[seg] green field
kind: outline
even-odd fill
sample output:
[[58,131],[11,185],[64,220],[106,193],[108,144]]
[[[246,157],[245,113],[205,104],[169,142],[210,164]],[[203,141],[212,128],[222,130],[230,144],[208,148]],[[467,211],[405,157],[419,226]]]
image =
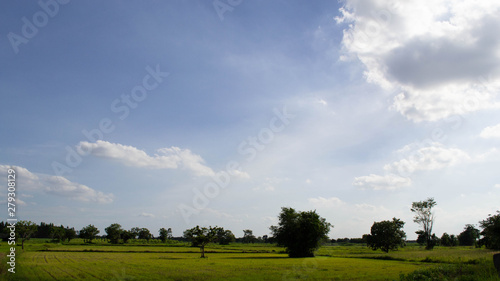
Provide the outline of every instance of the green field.
[[[498,280],[491,259],[493,252],[483,249],[476,249],[468,247],[456,247],[452,248],[438,247],[431,251],[427,251],[417,246],[408,247],[387,254],[380,251],[374,251],[362,246],[322,246],[314,258],[288,258],[283,248],[262,244],[234,244],[226,246],[212,245],[206,248],[208,258],[200,259],[199,249],[180,244],[176,245],[117,245],[101,244],[85,245],[77,240],[69,244],[55,244],[42,241],[29,241],[23,253],[19,247],[16,259],[16,274],[6,272],[5,259],[2,263],[2,280],[399,280],[401,274],[408,274],[416,270],[431,271],[435,268],[447,270],[451,267],[462,271],[469,270],[474,275],[481,275],[476,279],[462,279],[466,280]],[[6,242],[0,245],[4,258],[7,251]]]

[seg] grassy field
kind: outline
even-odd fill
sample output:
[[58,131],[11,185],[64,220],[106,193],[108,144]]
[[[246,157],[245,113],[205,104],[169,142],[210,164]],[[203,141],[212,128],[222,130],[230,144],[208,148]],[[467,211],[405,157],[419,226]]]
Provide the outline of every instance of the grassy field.
[[[453,276],[453,270],[471,271],[474,276],[479,271],[483,272],[480,279],[462,279],[466,280],[497,280],[491,260],[493,252],[483,249],[476,249],[467,247],[437,248],[432,251],[427,251],[419,247],[408,247],[387,254],[380,251],[374,251],[362,246],[325,246],[319,249],[315,258],[288,258],[283,248],[262,244],[234,244],[225,246],[213,245],[206,248],[208,258],[200,259],[199,249],[182,244],[172,245],[116,245],[102,244],[84,245],[77,240],[70,244],[55,244],[42,241],[29,241],[24,252],[19,249],[16,258],[16,274],[6,272],[5,261],[2,261],[2,280],[401,280],[428,280],[418,278],[427,274],[442,277],[444,272]],[[2,243],[0,247],[2,254],[8,253],[6,243]]]

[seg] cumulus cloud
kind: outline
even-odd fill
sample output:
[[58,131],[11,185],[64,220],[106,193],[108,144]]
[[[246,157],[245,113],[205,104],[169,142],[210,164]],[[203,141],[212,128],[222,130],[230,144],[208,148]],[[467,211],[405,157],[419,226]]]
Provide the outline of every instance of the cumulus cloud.
[[102,192],[97,191],[85,185],[80,184],[72,182],[65,178],[60,176],[43,176],[44,191],[48,193],[81,201],[86,202],[111,203],[114,197],[112,194],[106,194]]
[[319,208],[326,208],[339,207],[344,205],[345,203],[340,199],[336,197],[325,198],[323,197],[319,197],[317,198],[309,198],[308,200],[314,207]]
[[105,141],[99,140],[94,143],[83,141],[79,143],[78,148],[81,151],[89,151],[93,156],[116,160],[128,166],[137,167],[141,167],[153,169],[176,169],[181,167],[190,171],[199,176],[212,176],[215,174],[212,169],[204,165],[204,161],[201,156],[194,154],[188,149],[182,149],[177,147],[163,148],[157,150],[158,154],[151,156],[144,151],[136,148],[132,146],[128,146],[116,143],[112,143]]
[[[17,166],[13,166],[11,167],[16,170],[17,185],[20,190],[27,191],[41,191],[50,194],[84,202],[110,203],[113,202],[114,195],[110,193],[106,194],[95,190],[85,185],[73,182],[61,176],[53,176],[45,174],[33,173],[25,168]],[[0,165],[0,170],[6,170],[12,166],[5,165]],[[24,197],[32,197],[27,195],[23,194]]]
[[434,142],[423,144],[415,143],[408,145],[396,152],[401,155],[402,159],[386,165],[383,167],[387,174],[383,175],[370,174],[369,176],[356,177],[352,185],[364,188],[372,188],[376,190],[393,190],[411,185],[413,181],[409,178],[414,172],[421,171],[437,170],[467,162],[476,161],[465,152],[459,149],[446,147],[440,143]]
[[399,93],[394,99],[392,108],[414,122],[427,121],[435,121],[456,114],[460,114],[499,106],[496,94],[500,89],[500,35],[496,30],[500,23],[500,1],[480,1],[466,0],[458,2],[451,0],[410,0],[406,1],[392,0],[370,0],[364,1],[346,0],[340,16],[336,18],[338,23],[347,23],[342,42],[344,55],[340,58],[344,60],[356,58],[364,64],[366,80]]
[[488,139],[491,138],[500,139],[500,124],[498,124],[494,126],[486,127],[485,130],[484,128],[480,134],[480,137]]
[[409,175],[417,171],[442,169],[448,167],[471,160],[471,157],[465,152],[456,148],[448,148],[441,144],[434,141],[427,146],[419,147],[415,144],[409,145],[398,151],[406,156],[405,158],[384,166],[384,170],[392,172],[396,172],[400,175]]
[[393,190],[398,189],[402,187],[410,186],[412,182],[410,178],[404,177],[399,176],[394,174],[390,174],[382,176],[374,174],[370,174],[369,176],[365,176],[357,177],[354,180],[353,185],[362,188],[371,188],[375,190]]

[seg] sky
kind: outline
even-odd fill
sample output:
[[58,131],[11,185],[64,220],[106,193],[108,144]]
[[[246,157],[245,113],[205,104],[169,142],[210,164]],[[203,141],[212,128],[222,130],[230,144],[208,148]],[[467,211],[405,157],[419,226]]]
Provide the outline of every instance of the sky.
[[241,238],[244,229],[251,229],[256,236],[270,235],[269,226],[277,224],[281,207],[291,207],[299,211],[314,210],[332,224],[330,238],[362,237],[375,221],[402,218],[408,238],[415,240],[418,227],[410,210],[412,202],[436,199],[434,233],[460,234],[466,224],[476,224],[500,209],[500,98],[500,1],[413,0],[277,1],[224,0],[206,1],[90,1],[44,0],[38,1],[0,1],[0,162],[2,209],[1,218],[7,220],[7,169],[16,170],[16,217],[20,219],[74,227],[78,230],[91,223],[105,235],[104,228],[118,222],[123,228],[146,227],[156,236],[160,227],[172,228],[174,237],[195,226],[222,226]]

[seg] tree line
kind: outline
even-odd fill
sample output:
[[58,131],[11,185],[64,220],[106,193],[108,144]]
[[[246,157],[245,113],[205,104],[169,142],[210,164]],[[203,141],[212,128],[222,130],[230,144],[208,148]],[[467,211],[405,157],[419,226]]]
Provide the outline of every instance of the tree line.
[[[104,229],[105,235],[98,235],[102,232],[95,226],[90,224],[77,231],[74,227],[57,226],[52,223],[41,222],[39,225],[30,221],[20,221],[15,224],[16,237],[20,240],[24,250],[24,242],[32,238],[36,238],[51,239],[52,242],[69,242],[75,238],[79,238],[83,239],[84,243],[91,243],[96,239],[106,239],[109,243],[114,244],[127,243],[132,240],[139,240],[148,243],[152,240],[159,241],[164,243],[168,240],[179,241],[191,241],[191,237],[187,229],[182,237],[173,237],[171,228],[160,228],[158,236],[154,236],[148,228],[133,227],[129,230],[123,229],[120,224],[114,223]],[[236,238],[233,233],[229,230],[220,231],[217,236],[218,238],[216,242],[221,244],[226,245],[232,242],[251,243],[272,243],[272,239],[265,235],[261,237],[257,237],[253,235],[253,231],[246,228],[243,232],[243,237]],[[10,232],[9,223],[0,221],[0,240],[7,241],[10,236]]]
[[[255,237],[250,229],[243,230],[244,234],[242,238],[236,238],[232,231],[216,226],[202,227],[198,226],[185,230],[182,237],[173,237],[171,228],[161,228],[157,237],[153,236],[147,228],[134,227],[129,230],[123,229],[120,224],[114,223],[105,228],[106,235],[99,236],[100,230],[91,223],[78,231],[73,228],[44,223],[36,224],[30,221],[20,221],[15,224],[16,237],[21,240],[21,245],[24,250],[24,242],[32,238],[49,238],[56,242],[69,241],[77,237],[83,239],[85,243],[90,243],[98,237],[103,238],[113,244],[127,243],[131,240],[139,239],[148,242],[152,239],[163,241],[171,240],[190,241],[192,246],[200,248],[201,256],[204,257],[205,247],[208,243],[217,243],[224,245],[234,242],[251,243],[259,242],[274,243],[285,248],[290,257],[307,257],[314,256],[314,252],[321,244],[329,241],[327,235],[333,226],[314,211],[298,212],[292,208],[283,207],[278,217],[279,221],[277,226],[270,226],[271,236]],[[415,232],[418,234],[417,242],[425,246],[430,251],[435,245],[450,246],[462,245],[467,246],[475,245],[479,247],[484,246],[490,249],[500,249],[500,212],[494,215],[489,215],[486,219],[479,222],[482,232],[470,223],[466,225],[463,232],[457,236],[444,233],[439,239],[432,231],[434,223],[434,217],[433,208],[437,205],[432,197],[426,200],[412,203],[411,211],[414,215],[414,222],[420,225],[421,229]],[[396,218],[391,219],[373,223],[369,234],[365,234],[362,238],[350,239],[346,238],[337,240],[337,242],[365,243],[374,250],[380,249],[386,252],[406,246],[406,234],[403,230],[405,222]],[[10,232],[9,223],[0,222],[0,236],[5,240],[9,239]]]
[[[434,214],[432,210],[437,204],[433,197],[426,200],[412,203],[411,212],[414,212],[414,222],[420,225],[421,229],[415,232],[418,236],[416,242],[425,246],[427,250],[432,250],[436,245],[447,246],[473,246],[480,247],[484,246],[489,249],[500,249],[500,210],[494,215],[489,214],[487,219],[478,222],[483,231],[481,231],[471,224],[465,225],[464,229],[458,236],[450,235],[446,232],[439,238],[432,232],[434,224]],[[406,245],[406,234],[403,230],[404,222],[396,218],[374,223],[371,228],[371,233],[363,236],[363,238],[369,247],[374,250],[379,249],[386,252],[402,247]]]

